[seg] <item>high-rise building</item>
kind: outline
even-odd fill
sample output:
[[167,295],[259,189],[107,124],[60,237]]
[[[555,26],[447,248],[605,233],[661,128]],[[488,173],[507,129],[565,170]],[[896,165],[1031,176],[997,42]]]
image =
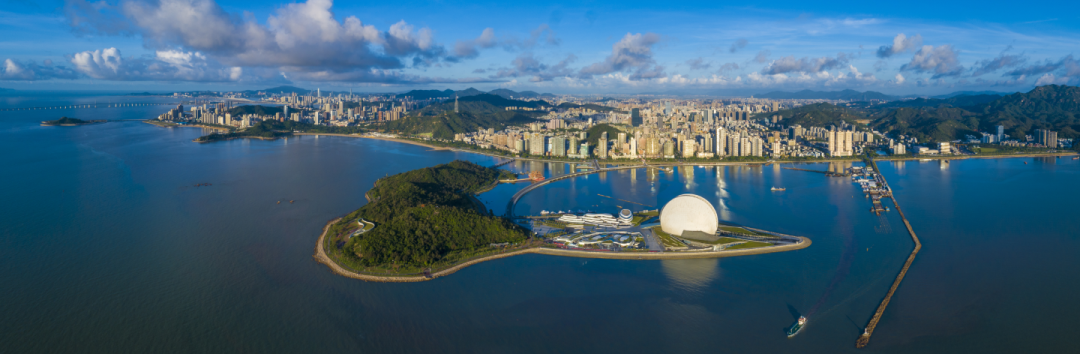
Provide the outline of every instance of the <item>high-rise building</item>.
[[566,156],[566,138],[559,136],[551,138],[552,150],[552,155],[555,156],[562,157]]
[[1004,127],[1001,125],[999,125],[995,128],[997,128],[997,141],[1000,142],[1004,141]]
[[456,96],[455,95],[454,109],[455,113],[459,113],[458,97]]
[[571,136],[569,140],[569,148],[568,152],[569,156],[577,156],[579,153],[579,141],[577,137],[575,136]]
[[598,158],[603,159],[608,158],[608,132],[602,132],[601,136],[597,143],[596,154]]
[[852,144],[853,138],[853,132],[849,131],[842,131],[832,130],[827,132],[828,138],[828,147],[830,156],[852,156],[853,154]]
[[1057,132],[1052,131],[1044,129],[1035,129],[1034,134],[1035,142],[1044,146],[1048,148],[1058,148],[1058,143]]
[[715,152],[717,156],[726,156],[727,154],[726,150],[727,142],[726,130],[723,128],[716,128],[716,145]]
[[538,134],[533,134],[529,140],[530,149],[529,153],[532,155],[543,156],[545,152],[546,141],[546,137],[542,135]]

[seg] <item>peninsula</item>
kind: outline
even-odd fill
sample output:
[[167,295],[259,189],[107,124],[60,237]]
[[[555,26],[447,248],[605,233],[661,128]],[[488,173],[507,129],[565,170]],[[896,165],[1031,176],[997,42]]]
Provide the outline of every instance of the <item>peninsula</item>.
[[670,202],[664,211],[642,211],[636,214],[624,209],[618,217],[600,213],[546,213],[542,216],[512,219],[495,215],[473,196],[491,189],[501,181],[517,179],[511,172],[460,161],[411,171],[380,179],[365,195],[369,203],[359,209],[326,225],[317,243],[315,258],[340,275],[369,281],[392,282],[411,282],[428,280],[453,273],[467,266],[489,260],[530,253],[577,257],[617,259],[667,259],[712,258],[779,252],[804,248],[810,245],[810,239],[719,223],[712,205],[699,196],[683,196]]

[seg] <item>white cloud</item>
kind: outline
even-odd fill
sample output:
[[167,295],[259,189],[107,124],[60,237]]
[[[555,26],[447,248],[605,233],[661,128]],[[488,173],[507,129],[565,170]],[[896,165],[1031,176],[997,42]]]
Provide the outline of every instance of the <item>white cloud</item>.
[[589,78],[595,75],[600,75],[618,72],[633,72],[628,78],[635,80],[663,77],[663,67],[657,65],[653,57],[652,46],[660,42],[660,36],[654,33],[636,34],[627,33],[621,40],[613,45],[612,52],[604,61],[592,64],[580,70],[578,75],[582,78]]
[[963,66],[959,64],[958,54],[951,45],[944,45],[937,47],[926,45],[918,50],[910,62],[901,67],[901,71],[911,71],[925,73],[934,73],[932,79],[936,79],[944,77],[957,76],[963,71]]
[[876,53],[879,58],[888,58],[895,55],[916,49],[922,45],[923,40],[920,34],[916,34],[915,36],[909,37],[902,33],[895,35],[892,45],[881,46]]

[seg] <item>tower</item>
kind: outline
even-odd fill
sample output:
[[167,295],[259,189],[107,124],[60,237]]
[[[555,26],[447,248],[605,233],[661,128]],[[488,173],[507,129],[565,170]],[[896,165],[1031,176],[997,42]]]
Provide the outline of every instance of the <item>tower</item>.
[[458,96],[455,96],[454,109],[455,113],[459,113],[458,98]]

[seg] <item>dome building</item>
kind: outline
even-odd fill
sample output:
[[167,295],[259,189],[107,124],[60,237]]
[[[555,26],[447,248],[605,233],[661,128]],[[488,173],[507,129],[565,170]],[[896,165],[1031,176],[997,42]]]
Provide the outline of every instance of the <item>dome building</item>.
[[693,231],[705,233],[709,235],[715,235],[718,227],[718,216],[712,204],[700,196],[692,194],[683,194],[673,199],[666,204],[661,211],[660,216],[661,229],[670,235],[681,236],[687,231]]

